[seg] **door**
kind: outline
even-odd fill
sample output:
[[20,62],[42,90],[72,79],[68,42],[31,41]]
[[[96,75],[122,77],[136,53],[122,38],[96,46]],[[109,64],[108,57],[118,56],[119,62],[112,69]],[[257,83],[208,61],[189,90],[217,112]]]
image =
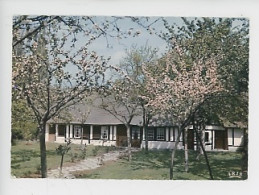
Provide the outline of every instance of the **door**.
[[217,130],[219,131],[215,131],[215,149],[220,149],[227,150],[228,148],[227,133],[227,131],[225,130]]
[[117,128],[117,133],[116,138],[117,136],[116,145],[119,146],[126,147],[127,145],[127,130],[125,125],[118,125]]
[[141,143],[140,140],[140,127],[136,126],[133,126],[132,129],[132,143],[131,143],[133,148],[134,147],[140,148]]
[[48,137],[49,142],[54,142],[56,140],[55,131],[55,125],[53,124],[52,123],[49,127],[49,139]]

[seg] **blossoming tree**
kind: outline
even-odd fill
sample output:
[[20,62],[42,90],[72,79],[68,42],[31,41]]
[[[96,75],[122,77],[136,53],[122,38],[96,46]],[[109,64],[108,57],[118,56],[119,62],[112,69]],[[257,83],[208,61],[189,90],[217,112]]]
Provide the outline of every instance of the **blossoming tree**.
[[[144,69],[144,72],[147,79],[146,87],[150,95],[147,97],[142,97],[148,101],[148,105],[158,110],[166,116],[172,118],[175,124],[178,124],[180,131],[177,138],[171,158],[171,180],[173,176],[173,165],[175,153],[178,146],[179,140],[181,135],[190,123],[193,115],[199,110],[199,107],[203,104],[212,96],[217,94],[223,90],[217,71],[217,62],[220,60],[221,56],[214,55],[209,58],[194,59],[190,65],[185,59],[185,55],[187,55],[176,40],[172,41],[173,46],[172,50],[168,52],[164,58],[164,65],[157,64],[162,71],[157,74],[153,70]],[[187,143],[185,139],[185,169],[188,170]]]
[[113,67],[120,75],[121,76],[126,76],[113,82],[112,82],[110,86],[103,90],[101,94],[102,98],[102,102],[100,106],[101,108],[105,110],[111,114],[121,122],[125,125],[126,129],[127,138],[128,158],[130,162],[132,158],[131,151],[131,141],[130,126],[132,121],[134,117],[142,114],[142,110],[140,106],[140,100],[138,94],[138,85],[131,84],[136,82],[133,80],[119,68],[115,67]]
[[[98,88],[102,81],[108,60],[98,56],[95,52],[89,51],[86,44],[76,50],[70,47],[70,37],[60,36],[60,33],[64,32],[59,25],[49,24],[48,28],[44,28],[40,33],[29,39],[24,39],[22,51],[18,55],[14,51],[13,56],[13,91],[15,94],[15,98],[22,98],[26,100],[28,105],[32,110],[34,114],[38,124],[40,144],[41,168],[41,177],[47,177],[46,147],[45,142],[45,129],[47,121],[57,116],[64,109],[82,100],[85,96],[89,96],[92,90]],[[16,35],[22,32],[20,29],[13,33]]]

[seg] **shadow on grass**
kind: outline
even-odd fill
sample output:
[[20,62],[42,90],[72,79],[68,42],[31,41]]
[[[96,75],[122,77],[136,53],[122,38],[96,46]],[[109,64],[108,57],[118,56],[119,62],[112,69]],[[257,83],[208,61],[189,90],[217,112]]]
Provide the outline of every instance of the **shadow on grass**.
[[[231,180],[233,179],[238,180],[243,178],[241,177],[237,177],[231,178],[229,175],[229,173],[234,171],[235,172],[241,173],[242,170],[241,169],[242,163],[241,154],[237,153],[220,153],[215,156],[219,158],[210,158],[211,166],[215,179],[227,180]],[[212,153],[211,155],[213,155]]]
[[[241,171],[241,167],[242,161],[240,153],[222,152],[208,152],[209,160],[213,175],[215,180],[239,180],[243,178],[239,177],[231,178],[228,173],[234,171],[240,173]],[[176,176],[176,179],[183,180],[194,178],[199,179],[206,179],[204,180],[210,179],[207,165],[204,156],[201,157],[200,160],[196,160],[197,155],[197,151],[189,150],[189,171],[187,174],[184,170],[184,151],[177,151],[175,158],[174,167],[174,172]],[[149,169],[159,170],[160,169],[169,169],[171,161],[170,162],[171,156],[171,151],[168,150],[160,151],[153,150],[148,152],[142,151],[133,154],[132,162],[130,164],[132,170]]]
[[12,154],[11,157],[12,157],[11,164],[22,163],[20,162],[30,161],[32,157],[33,158],[37,158],[41,156],[40,155],[38,152],[30,150],[22,150],[13,152],[10,153]]

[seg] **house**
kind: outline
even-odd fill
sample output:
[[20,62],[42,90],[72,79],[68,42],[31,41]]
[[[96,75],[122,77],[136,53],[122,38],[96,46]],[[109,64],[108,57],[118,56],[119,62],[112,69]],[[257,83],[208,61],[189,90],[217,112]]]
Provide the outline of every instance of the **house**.
[[[64,143],[66,140],[71,139],[72,143],[80,144],[93,145],[116,146],[120,146],[122,147],[127,146],[127,135],[126,126],[117,118],[112,114],[97,106],[90,106],[90,108],[82,104],[79,104],[72,107],[65,112],[66,117],[53,120],[48,122],[46,126],[46,142],[51,142]],[[204,134],[205,148],[207,151],[216,150],[227,150],[234,151],[243,145],[244,132],[247,128],[238,128],[232,124],[228,124],[228,126],[208,125],[205,128]],[[173,149],[179,132],[178,127],[168,120],[159,120],[159,118],[154,118],[150,123],[148,127],[148,147],[151,149]],[[132,147],[145,148],[145,132],[143,132],[142,123],[142,116],[134,116],[130,124],[131,128],[131,141]],[[188,126],[188,149],[197,149],[197,139],[192,126]],[[183,136],[180,137],[179,149],[184,149],[184,143]]]

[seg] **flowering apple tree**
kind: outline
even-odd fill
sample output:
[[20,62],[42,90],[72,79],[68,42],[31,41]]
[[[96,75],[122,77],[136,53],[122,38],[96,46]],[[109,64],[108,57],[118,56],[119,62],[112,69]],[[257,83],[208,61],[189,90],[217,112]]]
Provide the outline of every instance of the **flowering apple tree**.
[[[177,149],[180,137],[184,130],[191,121],[193,114],[212,96],[217,94],[223,90],[217,71],[218,64],[216,63],[220,60],[221,56],[213,55],[209,58],[203,58],[195,59],[190,63],[186,63],[185,56],[189,54],[184,51],[176,40],[172,40],[173,49],[164,56],[164,65],[156,64],[163,70],[157,74],[152,70],[144,69],[144,72],[147,79],[146,87],[150,95],[147,97],[142,97],[148,101],[148,105],[158,110],[166,116],[171,117],[176,125],[177,123],[179,127],[179,132],[177,140],[175,144],[175,149],[172,151],[171,168],[172,171],[175,151]],[[188,171],[188,156],[185,163]],[[172,177],[172,172],[171,173],[171,179]]]
[[[35,36],[29,39],[25,38],[22,47],[22,52],[13,52],[13,74],[12,78],[13,92],[13,98],[21,98],[26,100],[28,105],[32,110],[38,123],[40,144],[41,160],[41,173],[42,177],[47,177],[46,149],[45,140],[45,128],[47,121],[57,116],[64,109],[82,100],[85,96],[89,96],[91,92],[100,86],[103,80],[108,60],[98,55],[93,51],[88,50],[87,44],[82,46],[78,50],[70,48],[70,33],[68,37],[59,35],[65,32],[72,31],[74,29],[66,29],[67,31],[62,30],[61,27],[55,24],[51,24]],[[22,31],[16,30],[14,38]],[[89,43],[93,40],[90,37]],[[76,44],[73,40],[71,44]]]

